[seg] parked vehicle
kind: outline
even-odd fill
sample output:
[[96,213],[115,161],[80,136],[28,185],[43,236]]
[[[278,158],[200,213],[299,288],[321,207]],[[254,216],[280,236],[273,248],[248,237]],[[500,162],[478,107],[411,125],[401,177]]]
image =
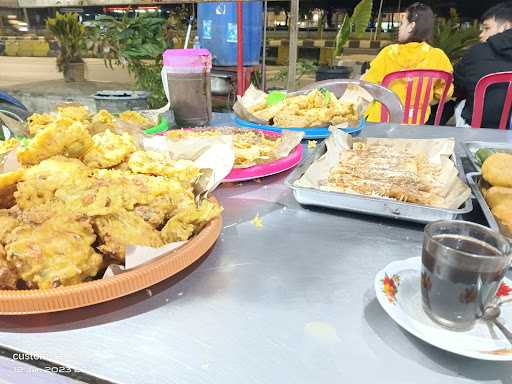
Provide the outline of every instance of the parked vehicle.
[[[20,101],[6,93],[0,91],[0,113],[1,113],[20,122],[24,122],[30,114],[28,110]],[[13,134],[6,128],[0,118],[0,139],[9,137]]]

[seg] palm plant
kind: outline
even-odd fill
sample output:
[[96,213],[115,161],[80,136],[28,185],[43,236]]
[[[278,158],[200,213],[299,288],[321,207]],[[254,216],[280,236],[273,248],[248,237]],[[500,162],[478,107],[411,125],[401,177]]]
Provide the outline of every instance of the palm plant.
[[85,28],[80,22],[79,15],[75,13],[58,14],[58,11],[55,18],[48,18],[47,23],[47,27],[49,30],[58,41],[60,48],[60,52],[57,58],[57,64],[59,71],[65,73],[71,64],[79,63],[83,63],[81,49],[84,43],[85,35]]
[[343,21],[337,34],[335,42],[336,42],[332,58],[334,63],[335,58],[342,55],[344,46],[348,41],[353,30],[357,33],[361,33],[365,31],[367,27],[371,17],[373,5],[373,0],[361,0],[354,9],[352,16],[345,15]]

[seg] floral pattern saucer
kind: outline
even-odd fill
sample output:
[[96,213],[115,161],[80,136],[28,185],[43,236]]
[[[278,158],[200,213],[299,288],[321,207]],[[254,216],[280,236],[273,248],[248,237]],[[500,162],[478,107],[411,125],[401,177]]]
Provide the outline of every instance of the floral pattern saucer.
[[[381,306],[395,322],[410,333],[428,343],[441,349],[465,356],[477,359],[497,361],[512,361],[512,345],[495,326],[479,319],[474,328],[468,331],[452,331],[433,322],[423,310],[420,284],[425,283],[421,281],[421,256],[404,260],[390,263],[376,275],[374,285],[377,298]],[[512,331],[512,303],[505,303],[501,306],[502,312],[500,319]],[[507,300],[512,297],[512,282],[506,277],[497,292],[499,298]]]

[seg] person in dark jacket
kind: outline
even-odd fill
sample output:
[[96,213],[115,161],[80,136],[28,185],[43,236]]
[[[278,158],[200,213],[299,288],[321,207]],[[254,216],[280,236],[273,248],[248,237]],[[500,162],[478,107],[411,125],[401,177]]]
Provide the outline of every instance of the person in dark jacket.
[[[486,75],[498,72],[512,71],[512,1],[501,3],[489,9],[482,17],[482,31],[480,35],[481,43],[474,45],[454,68],[455,95],[466,99],[461,115],[463,121],[458,118],[457,125],[471,124],[474,99],[474,91],[479,80]],[[482,127],[491,128],[498,128],[508,85],[503,83],[488,88],[485,99]]]

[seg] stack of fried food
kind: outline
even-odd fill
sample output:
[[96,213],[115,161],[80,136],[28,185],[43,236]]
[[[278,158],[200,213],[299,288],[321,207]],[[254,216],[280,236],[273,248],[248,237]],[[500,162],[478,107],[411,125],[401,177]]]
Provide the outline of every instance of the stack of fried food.
[[287,128],[302,128],[319,127],[329,125],[337,125],[343,123],[357,121],[359,118],[356,103],[339,100],[332,92],[324,90],[314,90],[305,95],[290,97],[274,105],[270,105],[264,100],[247,108],[249,112],[259,119],[269,121],[271,125]]
[[202,137],[218,137],[222,135],[231,135],[234,149],[235,157],[234,168],[242,168],[259,164],[268,163],[277,160],[281,157],[279,153],[279,147],[283,142],[283,136],[267,136],[261,131],[242,129],[227,129],[205,129],[183,130],[172,130],[167,133],[167,137],[171,140],[176,141],[193,138]]
[[[199,231],[212,219],[218,216],[222,209],[217,203],[196,196],[195,188],[202,171],[191,161],[171,160],[167,153],[140,150],[130,134],[111,131],[108,127],[116,120],[104,110],[91,117],[83,108],[71,107],[75,109],[61,109],[56,116],[36,115],[29,119],[29,127],[34,136],[21,142],[14,151],[21,168],[0,174],[0,191],[15,187],[13,203],[5,209],[0,209],[0,289],[47,288],[76,284],[94,278],[111,263],[124,263],[128,245],[159,247],[172,242],[188,239]],[[14,140],[5,146],[13,147]]]
[[482,175],[484,179],[491,187],[482,189],[482,191],[487,202],[493,214],[499,222],[504,230],[504,232],[507,236],[512,237],[512,154],[504,153],[495,153],[487,158],[482,165]]
[[334,191],[395,199],[400,201],[431,206],[441,206],[444,200],[439,191],[436,181],[441,171],[441,166],[429,162],[425,154],[411,153],[406,149],[391,148],[387,145],[383,145],[378,143],[372,144],[361,142],[355,142],[352,148],[343,151],[337,165],[331,169],[330,174],[325,186],[329,189]]

